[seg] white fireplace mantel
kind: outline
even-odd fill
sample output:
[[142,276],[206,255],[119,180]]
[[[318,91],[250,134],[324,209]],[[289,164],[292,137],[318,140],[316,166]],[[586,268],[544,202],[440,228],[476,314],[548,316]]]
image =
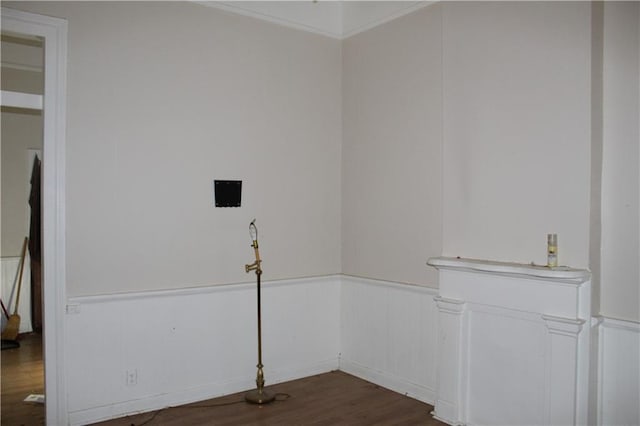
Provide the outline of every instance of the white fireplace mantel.
[[452,425],[490,424],[495,425],[564,425],[587,424],[589,329],[585,324],[590,316],[590,274],[588,270],[565,267],[549,268],[545,266],[447,257],[430,258],[427,264],[439,270],[439,293],[436,299],[439,312],[438,349],[438,367],[434,416]]
[[562,266],[552,268],[539,265],[474,259],[446,257],[435,257],[428,260],[427,264],[441,270],[452,270],[483,273],[524,278],[538,279],[568,283],[580,284],[590,279],[591,274],[588,270],[578,269]]

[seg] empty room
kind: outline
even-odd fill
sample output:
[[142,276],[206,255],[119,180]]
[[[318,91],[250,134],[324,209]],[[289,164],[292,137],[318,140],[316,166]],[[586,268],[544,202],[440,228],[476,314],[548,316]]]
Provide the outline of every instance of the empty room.
[[[2,2],[2,300],[7,309],[3,319],[2,424],[86,425],[237,424],[310,425],[422,424],[427,425],[640,425],[640,2],[282,1]],[[24,237],[41,245],[41,269],[23,246]],[[28,206],[39,206],[38,238],[29,232]],[[42,161],[38,179],[30,175],[35,154]],[[34,364],[37,374],[20,365],[21,359]],[[38,203],[31,197],[34,180],[39,188]],[[23,78],[40,78],[32,90]],[[33,275],[41,276],[41,287],[33,287]]]

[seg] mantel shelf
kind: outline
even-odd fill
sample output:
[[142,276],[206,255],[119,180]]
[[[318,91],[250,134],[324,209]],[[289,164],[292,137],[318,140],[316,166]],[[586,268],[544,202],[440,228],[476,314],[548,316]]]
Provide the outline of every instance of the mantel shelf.
[[497,275],[502,275],[515,276],[523,278],[543,279],[544,280],[579,284],[589,280],[591,275],[590,271],[583,269],[576,269],[562,266],[551,268],[546,266],[516,263],[463,258],[443,257],[436,257],[428,259],[427,264],[438,269],[485,273]]

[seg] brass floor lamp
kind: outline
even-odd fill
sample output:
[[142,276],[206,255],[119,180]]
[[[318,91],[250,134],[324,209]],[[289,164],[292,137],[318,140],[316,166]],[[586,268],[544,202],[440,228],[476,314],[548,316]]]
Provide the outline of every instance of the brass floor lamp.
[[255,255],[255,259],[254,263],[245,265],[245,269],[248,274],[251,270],[255,270],[257,281],[257,317],[258,339],[258,359],[256,381],[257,388],[246,393],[245,400],[250,403],[257,404],[266,404],[275,401],[275,394],[268,391],[264,390],[264,377],[262,359],[261,315],[261,276],[262,272],[258,244],[258,234],[254,219],[249,226],[250,235],[252,240],[252,245]]

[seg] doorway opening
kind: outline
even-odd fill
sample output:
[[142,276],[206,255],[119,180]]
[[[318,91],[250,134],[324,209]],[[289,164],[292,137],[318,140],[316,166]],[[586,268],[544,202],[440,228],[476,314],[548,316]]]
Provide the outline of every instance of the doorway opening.
[[3,207],[1,213],[1,294],[3,303],[11,314],[2,316],[2,418],[11,423],[19,424],[31,421],[44,423],[44,375],[42,349],[42,292],[41,267],[42,263],[41,242],[41,163],[43,144],[43,122],[42,99],[44,92],[44,43],[42,38],[2,31],[1,35],[2,61],[1,86],[3,97],[1,112],[1,202]]
[[45,400],[44,415],[47,424],[68,424],[65,376],[64,347],[65,324],[64,317],[66,300],[65,285],[65,184],[66,68],[67,22],[62,19],[24,12],[2,7],[2,34],[40,41],[43,48],[43,96],[17,92],[2,92],[2,106],[42,110],[42,135],[41,208],[42,292],[42,305],[44,389]]

